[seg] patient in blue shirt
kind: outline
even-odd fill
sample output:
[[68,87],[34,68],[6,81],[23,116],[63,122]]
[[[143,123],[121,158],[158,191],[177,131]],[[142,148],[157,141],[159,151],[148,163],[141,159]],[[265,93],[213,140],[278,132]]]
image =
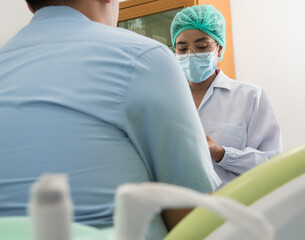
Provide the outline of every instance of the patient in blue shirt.
[[[44,173],[65,173],[69,175],[71,190],[75,213],[75,221],[101,228],[113,225],[114,195],[117,187],[123,183],[136,183],[154,181],[179,185],[207,193],[213,191],[221,182],[214,172],[205,136],[184,75],[171,52],[160,43],[123,29],[117,28],[119,0],[98,1],[94,0],[48,1],[27,0],[34,16],[30,23],[0,49],[0,163],[1,167],[0,182],[0,216],[12,216],[25,215],[29,197],[28,192],[30,185]],[[167,232],[162,220],[159,216],[154,222],[151,239],[162,239]],[[59,6],[49,6],[51,2],[57,2]]]

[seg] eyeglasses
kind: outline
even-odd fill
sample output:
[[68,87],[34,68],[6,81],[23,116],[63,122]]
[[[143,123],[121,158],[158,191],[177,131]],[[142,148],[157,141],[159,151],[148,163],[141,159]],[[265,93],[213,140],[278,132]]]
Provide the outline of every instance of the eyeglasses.
[[[200,43],[195,43],[193,47],[189,47],[191,46],[189,44],[181,43],[176,44],[176,58],[180,60],[182,60],[188,57],[190,53],[194,54],[196,57],[201,58],[206,58],[210,56],[214,51],[213,52],[209,51],[219,42],[209,43],[211,42],[198,42]],[[215,53],[217,50],[216,48]]]

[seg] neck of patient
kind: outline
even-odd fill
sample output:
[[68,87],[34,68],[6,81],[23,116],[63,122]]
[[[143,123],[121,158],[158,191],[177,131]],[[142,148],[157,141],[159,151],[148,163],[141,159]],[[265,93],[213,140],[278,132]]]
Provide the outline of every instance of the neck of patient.
[[116,19],[114,18],[114,14],[110,6],[110,4],[102,1],[76,1],[76,3],[67,5],[77,10],[86,16],[91,20],[96,22],[115,27],[117,23]]

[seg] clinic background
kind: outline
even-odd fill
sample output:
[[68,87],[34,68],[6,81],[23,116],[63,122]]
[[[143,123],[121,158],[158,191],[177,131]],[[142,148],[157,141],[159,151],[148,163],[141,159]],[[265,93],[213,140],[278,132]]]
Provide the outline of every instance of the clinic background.
[[[301,144],[305,143],[305,81],[304,64],[305,50],[304,46],[305,40],[305,1],[299,0],[231,0],[231,7],[236,78],[241,81],[256,83],[264,88],[270,100],[280,125],[283,139],[284,151]],[[0,47],[7,41],[18,31],[30,21],[32,14],[28,11],[24,0],[0,0]]]

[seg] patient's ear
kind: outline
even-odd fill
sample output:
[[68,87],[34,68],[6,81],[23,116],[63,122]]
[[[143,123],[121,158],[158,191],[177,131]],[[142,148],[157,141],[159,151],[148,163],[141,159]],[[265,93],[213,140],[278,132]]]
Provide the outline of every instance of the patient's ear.
[[108,4],[113,0],[98,0],[107,4]]
[[28,9],[34,14],[35,11],[33,9],[30,5],[31,4],[27,3]]

